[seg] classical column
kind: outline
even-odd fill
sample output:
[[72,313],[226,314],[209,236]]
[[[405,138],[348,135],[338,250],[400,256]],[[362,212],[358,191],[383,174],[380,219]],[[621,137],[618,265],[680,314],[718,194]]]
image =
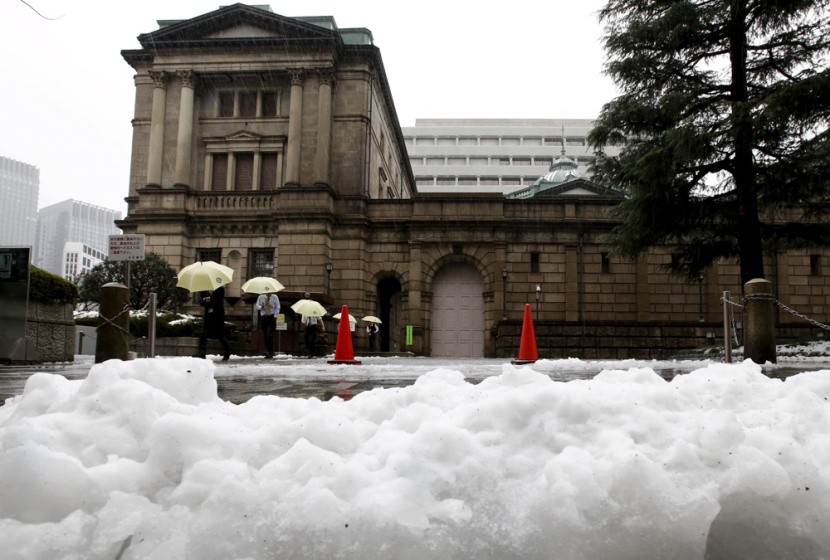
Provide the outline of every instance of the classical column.
[[319,71],[319,88],[317,117],[318,123],[316,145],[315,170],[315,184],[330,185],[330,172],[331,166],[330,162],[332,119],[332,87],[334,79],[334,72],[332,68]]
[[304,73],[303,69],[289,69],[291,84],[288,136],[286,155],[286,183],[300,185],[300,165],[302,122],[302,106]]
[[412,347],[407,349],[417,354],[423,354],[425,349],[424,317],[422,307],[423,275],[422,262],[422,248],[419,242],[410,242],[409,260],[407,300],[405,308],[408,319],[406,323],[413,326],[415,333]]
[[192,145],[193,119],[194,106],[195,72],[187,70],[176,72],[181,81],[181,95],[179,116],[175,176],[174,185],[190,186],[190,176]]
[[149,147],[148,154],[147,185],[160,187],[161,183],[165,112],[166,100],[166,88],[167,74],[162,71],[150,71],[149,74],[154,83]]

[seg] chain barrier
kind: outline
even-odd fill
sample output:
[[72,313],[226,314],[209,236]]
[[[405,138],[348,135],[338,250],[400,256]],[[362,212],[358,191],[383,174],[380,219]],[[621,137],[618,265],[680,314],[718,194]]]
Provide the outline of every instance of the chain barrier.
[[[767,294],[761,293],[759,294],[750,294],[743,297],[741,304],[721,297],[721,301],[729,304],[733,307],[730,308],[732,321],[733,333],[735,333],[734,312],[735,307],[743,309],[749,300],[770,301],[775,302],[778,307],[783,310],[802,320],[825,330],[830,330],[830,325],[823,324],[800,313],[792,309],[776,299],[773,294]],[[737,343],[737,335],[736,340]]]
[[727,300],[722,295],[721,300],[730,305],[730,320],[731,330],[736,348],[741,346],[740,342],[737,335],[737,330],[736,326],[734,309],[737,308],[743,309],[743,305],[738,303],[731,300]]
[[122,327],[114,322],[116,320],[126,312],[129,313],[130,309],[129,303],[127,303],[121,311],[111,320],[105,317],[99,313],[99,318],[104,322],[97,327],[96,326],[96,331],[106,324],[112,325],[114,327],[124,332],[129,336],[130,334],[128,330],[126,330]]

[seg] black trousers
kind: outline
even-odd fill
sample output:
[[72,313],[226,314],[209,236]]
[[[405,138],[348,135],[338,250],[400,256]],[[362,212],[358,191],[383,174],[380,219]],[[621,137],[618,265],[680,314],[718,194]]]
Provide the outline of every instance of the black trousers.
[[318,326],[315,324],[310,324],[305,327],[304,336],[304,340],[310,356],[314,356],[316,353],[316,345],[318,334]]
[[259,325],[264,337],[265,354],[268,356],[273,356],[276,325],[276,317],[273,315],[260,315],[259,320]]
[[224,333],[224,319],[216,320],[209,316],[204,321],[204,326],[203,331],[199,338],[199,346],[198,353],[200,357],[204,358],[206,354],[208,338],[216,338],[222,344],[224,351],[223,359],[227,360],[230,356],[230,347]]

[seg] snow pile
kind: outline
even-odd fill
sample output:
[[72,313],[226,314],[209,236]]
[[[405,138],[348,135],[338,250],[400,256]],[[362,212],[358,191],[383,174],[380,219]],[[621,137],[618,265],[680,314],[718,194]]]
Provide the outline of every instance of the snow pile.
[[830,558],[830,404],[830,371],[803,373],[782,381],[764,376],[755,364],[712,364],[667,382],[649,368],[607,369],[592,379],[561,383],[529,366],[504,365],[502,373],[470,385],[459,371],[441,367],[420,377],[411,387],[366,391],[345,402],[259,396],[239,406],[218,399],[212,362],[188,358],[110,362],[93,366],[85,380],[73,381],[50,374],[33,374],[23,393],[0,406],[0,548],[5,559],[327,559],[565,559]]

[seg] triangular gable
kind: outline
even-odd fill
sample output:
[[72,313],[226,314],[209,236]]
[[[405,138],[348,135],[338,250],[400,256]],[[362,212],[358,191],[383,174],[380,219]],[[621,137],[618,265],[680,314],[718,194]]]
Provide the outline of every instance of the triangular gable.
[[138,39],[143,47],[148,48],[162,44],[170,44],[184,42],[258,38],[270,38],[286,40],[296,39],[341,40],[338,31],[276,14],[259,8],[242,4],[235,4],[197,17],[172,23],[154,32],[140,35]]
[[590,197],[600,196],[623,199],[623,195],[617,191],[599,186],[585,179],[575,179],[564,183],[541,190],[535,194],[532,198],[549,198],[565,196]]

